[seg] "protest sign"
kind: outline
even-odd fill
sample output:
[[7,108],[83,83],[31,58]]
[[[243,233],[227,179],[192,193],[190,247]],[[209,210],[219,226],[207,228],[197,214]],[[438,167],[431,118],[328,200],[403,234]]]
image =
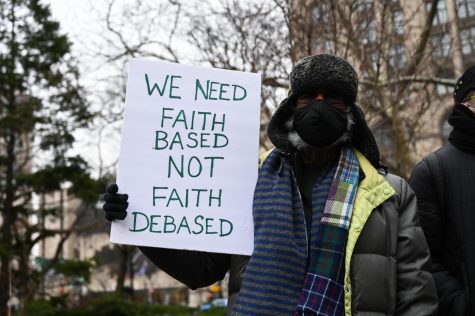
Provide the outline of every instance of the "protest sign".
[[201,67],[187,66],[168,62],[132,59],[129,68],[117,181],[121,192],[130,194],[126,220],[112,222],[111,239],[113,243],[250,255],[253,248],[252,198],[257,177],[261,78],[258,74]]

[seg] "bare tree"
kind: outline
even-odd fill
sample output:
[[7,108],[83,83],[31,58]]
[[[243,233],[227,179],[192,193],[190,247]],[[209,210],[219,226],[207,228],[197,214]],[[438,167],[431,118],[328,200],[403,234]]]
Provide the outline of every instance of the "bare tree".
[[[433,94],[437,85],[452,85],[454,75],[437,70],[437,60],[433,58],[434,47],[433,22],[438,10],[437,0],[426,1],[390,0],[376,1],[354,0],[336,1],[295,0],[243,1],[229,0],[221,3],[201,3],[173,1],[161,2],[152,6],[145,1],[141,1],[134,14],[114,11],[115,3],[111,1],[105,18],[106,42],[110,44],[110,49],[102,52],[105,64],[114,64],[119,69],[121,89],[113,88],[109,90],[123,100],[125,63],[130,57],[145,56],[174,61],[207,64],[213,67],[262,73],[261,129],[260,142],[263,150],[271,146],[265,133],[270,116],[288,89],[288,73],[292,63],[307,55],[318,53],[331,53],[340,55],[350,60],[359,74],[361,86],[358,102],[364,109],[382,144],[383,159],[391,168],[402,175],[407,175],[417,157],[414,153],[414,147],[422,138],[420,131],[427,128],[419,119],[434,106]],[[167,35],[157,36],[158,31],[153,31],[151,25],[155,25]],[[104,117],[117,118],[121,111],[114,114],[104,113]],[[117,108],[108,106],[103,109]]]
[[[382,146],[383,157],[392,169],[403,176],[408,176],[417,156],[411,154],[416,143],[421,140],[419,131],[423,126],[420,119],[434,104],[433,94],[435,89],[434,82],[446,83],[446,80],[439,80],[436,73],[430,71],[430,58],[432,51],[430,36],[433,23],[437,8],[437,0],[429,2],[428,11],[424,1],[410,7],[404,7],[404,2],[384,1],[360,8],[365,5],[365,1],[352,1],[356,14],[355,18],[366,22],[358,23],[355,28],[347,21],[344,25],[349,38],[356,39],[358,34],[365,34],[364,29],[360,29],[359,25],[366,25],[374,38],[368,38],[366,46],[364,40],[359,42],[355,40],[349,41],[348,52],[356,61],[360,68],[362,80],[362,93],[359,99],[363,107],[367,112],[381,128],[383,135],[379,134],[381,141],[385,137],[387,142],[386,146]],[[345,13],[343,8],[337,7],[339,17],[344,17]]]
[[[285,95],[288,88],[287,78],[292,63],[307,55],[318,53],[331,53],[340,55],[350,60],[360,76],[360,94],[358,100],[381,141],[383,158],[390,168],[402,175],[407,175],[415,161],[420,158],[420,153],[414,154],[418,143],[425,137],[421,132],[429,127],[419,119],[438,106],[433,97],[438,85],[451,86],[454,82],[454,74],[441,69],[448,63],[436,56],[438,48],[434,26],[434,18],[440,9],[437,0],[426,1],[392,0],[373,1],[359,0],[329,1],[302,0],[244,1],[230,0],[218,3],[203,3],[172,1],[163,1],[153,6],[142,0],[136,14],[114,13],[114,1],[110,2],[106,22],[106,37],[111,49],[103,53],[104,63],[110,64],[136,56],[146,56],[174,61],[206,64],[214,67],[262,73],[261,133],[260,137],[262,150],[271,146],[266,137],[265,130],[272,112]],[[151,36],[151,25],[159,25],[166,35]],[[451,36],[449,41],[454,43],[454,53],[461,50],[456,39]],[[121,89],[111,88],[123,98],[123,80]],[[125,69],[124,64],[118,63],[120,69]],[[135,34],[132,40],[127,34]],[[134,16],[142,16],[137,21]],[[141,12],[145,12],[148,21]]]
[[[293,56],[310,53],[330,53],[342,56],[350,60],[355,67],[360,77],[360,91],[358,102],[364,110],[381,143],[382,156],[385,163],[396,172],[404,176],[408,175],[416,159],[413,148],[421,138],[419,132],[424,126],[420,119],[433,105],[435,84],[453,84],[453,78],[440,78],[438,73],[430,70],[432,49],[430,37],[438,0],[414,2],[385,0],[381,1],[348,0],[344,1],[308,1],[298,0],[288,2],[287,14],[290,18],[291,28],[295,34],[301,32],[301,46],[293,45],[298,50]],[[311,19],[303,19],[302,15],[311,15]],[[280,1],[276,1],[280,7],[284,6]],[[302,13],[303,7],[307,13]]]
[[[378,1],[356,0],[288,0],[199,2],[171,0],[158,2],[141,1],[122,7],[110,0],[107,7],[101,39],[92,46],[91,52],[102,60],[100,67],[108,70],[107,76],[100,80],[106,87],[96,95],[101,108],[101,119],[96,122],[99,131],[98,146],[102,146],[111,132],[106,126],[115,125],[113,133],[117,135],[125,92],[125,74],[127,62],[133,57],[147,57],[176,62],[192,63],[220,68],[260,73],[262,78],[261,121],[260,146],[262,151],[271,148],[265,129],[273,112],[288,91],[288,76],[291,65],[304,56],[320,53],[336,54],[348,59],[355,67],[360,79],[358,103],[363,109],[379,141],[383,162],[400,175],[407,176],[414,163],[421,155],[414,148],[427,137],[425,130],[432,129],[424,118],[442,103],[434,98],[437,85],[451,86],[454,82],[454,73],[443,70],[450,52],[444,52],[442,59],[437,53],[439,47],[434,29],[434,20],[439,9],[439,1],[385,0]],[[125,277],[125,268],[118,274],[117,291],[121,291]],[[130,248],[121,248],[123,267],[130,256]]]
[[[102,103],[101,118],[97,123],[98,129],[101,133],[107,133],[107,129],[99,128],[105,124],[112,124],[120,120],[125,92],[125,69],[130,58],[139,56],[171,61],[208,65],[213,67],[261,73],[262,77],[261,128],[260,142],[262,151],[271,147],[265,133],[268,121],[273,111],[288,88],[287,78],[291,63],[289,56],[291,49],[288,32],[288,22],[284,14],[285,8],[279,9],[270,1],[259,3],[252,1],[228,1],[218,4],[172,1],[163,1],[156,4],[141,0],[134,8],[120,7],[112,0],[108,4],[107,12],[104,17],[105,24],[101,39],[92,51],[103,60],[102,66],[112,70],[104,80],[108,80],[110,84],[100,93],[105,97],[98,97],[98,102]],[[104,41],[109,45],[104,51]],[[118,124],[113,133],[118,133]],[[99,140],[105,139],[101,134]],[[136,10],[134,14],[128,12]]]
[[287,79],[291,64],[290,54],[291,46],[289,35],[288,23],[282,10],[277,10],[273,2],[258,2],[226,1],[218,8],[208,5],[202,6],[199,14],[188,13],[189,27],[187,37],[191,45],[195,46],[200,57],[197,62],[211,65],[212,67],[251,72],[260,73],[262,77],[261,122],[260,145],[262,150],[270,149],[271,145],[267,138],[266,129],[269,120],[274,108],[278,105],[288,88]]
[[382,156],[391,169],[406,177],[417,158],[412,147],[423,138],[419,131],[426,127],[420,119],[434,104],[433,94],[437,84],[452,85],[455,79],[439,77],[440,73],[432,70],[432,51],[431,32],[438,1],[410,3],[386,0],[377,2],[360,0],[335,1],[289,0],[275,0],[271,2],[245,3],[234,1],[225,2],[220,8],[206,7],[191,17],[190,41],[200,52],[201,59],[214,67],[259,72],[263,75],[263,90],[261,124],[261,146],[268,149],[269,145],[265,132],[272,110],[284,96],[284,92],[288,87],[287,79],[290,65],[305,56],[317,53],[331,53],[345,57],[353,63],[360,77],[361,91],[358,101],[365,111],[381,142]]

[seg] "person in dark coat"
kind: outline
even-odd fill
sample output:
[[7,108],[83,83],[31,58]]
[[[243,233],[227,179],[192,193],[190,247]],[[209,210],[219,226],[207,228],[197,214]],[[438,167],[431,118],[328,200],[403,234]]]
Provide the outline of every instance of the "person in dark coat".
[[[145,247],[138,248],[160,268],[192,288],[207,286],[221,279],[229,272],[229,296],[228,315],[388,315],[411,316],[435,315],[437,307],[435,287],[430,272],[430,255],[423,233],[418,221],[415,195],[405,180],[386,172],[381,166],[378,147],[361,110],[356,104],[358,80],[353,68],[346,60],[333,55],[323,54],[304,58],[294,66],[290,76],[291,93],[282,102],[272,117],[268,129],[268,135],[275,147],[263,157],[254,195],[253,207],[254,229],[254,250],[251,257],[234,255]],[[107,220],[122,219],[126,216],[127,196],[118,192],[115,184],[107,188],[104,207]]]
[[445,316],[470,316],[475,315],[475,66],[468,68],[456,84],[454,91],[454,106],[447,122],[454,127],[450,135],[448,144],[430,154],[417,164],[412,172],[409,182],[417,197],[421,224],[428,242],[432,257],[432,272],[437,288],[439,303],[439,314]]

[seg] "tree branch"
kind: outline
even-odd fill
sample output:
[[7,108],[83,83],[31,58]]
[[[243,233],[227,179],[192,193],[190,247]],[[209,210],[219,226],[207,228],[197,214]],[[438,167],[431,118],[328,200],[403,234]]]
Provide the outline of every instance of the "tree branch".
[[399,84],[404,83],[428,83],[449,86],[454,86],[457,80],[448,78],[428,77],[418,77],[416,74],[411,76],[404,76],[391,80],[387,82],[377,82],[361,79],[360,84],[373,87],[388,87]]

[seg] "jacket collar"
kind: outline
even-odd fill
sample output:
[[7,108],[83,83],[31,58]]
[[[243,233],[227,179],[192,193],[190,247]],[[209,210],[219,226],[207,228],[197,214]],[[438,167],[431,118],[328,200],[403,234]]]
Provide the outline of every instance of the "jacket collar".
[[345,269],[344,288],[345,316],[351,316],[352,290],[350,276],[350,268],[353,251],[360,234],[367,220],[375,208],[394,195],[395,191],[392,187],[376,169],[372,165],[361,152],[353,147],[359,162],[360,168],[363,172],[365,176],[360,182],[358,187],[351,219],[345,254]]

